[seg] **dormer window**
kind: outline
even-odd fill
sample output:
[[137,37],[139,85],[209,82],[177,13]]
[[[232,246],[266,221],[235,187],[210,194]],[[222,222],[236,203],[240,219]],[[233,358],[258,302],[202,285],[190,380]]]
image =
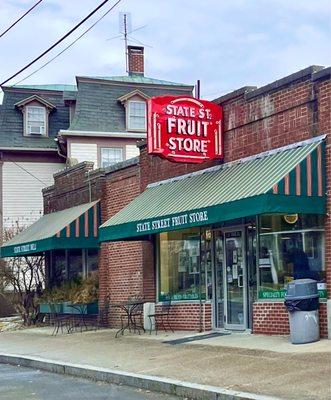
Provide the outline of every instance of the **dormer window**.
[[144,101],[129,101],[128,104],[128,130],[140,130],[145,131],[146,129],[146,102]]
[[46,109],[45,107],[37,106],[27,106],[26,109],[26,134],[31,135],[41,135],[45,136],[46,132]]
[[146,132],[147,128],[147,122],[146,124],[147,114],[146,110],[147,108],[147,101],[150,97],[138,89],[119,97],[118,100],[125,108],[126,114],[126,130],[131,131]]
[[48,136],[48,123],[49,115],[56,107],[48,101],[41,97],[37,95],[33,95],[15,104],[16,107],[22,111],[23,117],[23,135],[28,136],[35,137]]

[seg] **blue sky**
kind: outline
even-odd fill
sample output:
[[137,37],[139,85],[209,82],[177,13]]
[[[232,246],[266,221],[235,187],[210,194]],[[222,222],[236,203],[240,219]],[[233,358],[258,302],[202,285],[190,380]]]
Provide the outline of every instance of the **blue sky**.
[[[124,43],[120,38],[107,40],[119,34],[119,12],[131,12],[132,29],[146,25],[132,34],[136,44],[143,43],[149,46],[145,48],[145,72],[147,76],[195,85],[197,79],[201,80],[202,97],[211,99],[246,85],[261,86],[313,64],[329,66],[331,62],[331,2],[327,0],[312,1],[300,0],[158,0],[123,0],[119,6],[74,46],[41,71],[23,82],[27,84],[58,83],[75,83],[75,75],[125,75]],[[101,2],[101,0],[45,0],[36,9],[0,40],[1,61],[0,66],[1,82],[29,62],[65,33]],[[36,0],[0,0],[0,32],[4,29],[33,4]],[[49,59],[73,40],[116,1],[112,0],[100,12],[50,54],[10,83],[16,83]]]

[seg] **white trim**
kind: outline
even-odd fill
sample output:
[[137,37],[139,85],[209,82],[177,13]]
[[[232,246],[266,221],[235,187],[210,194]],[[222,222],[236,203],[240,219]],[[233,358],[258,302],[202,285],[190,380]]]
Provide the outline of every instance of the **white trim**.
[[149,184],[147,187],[148,188],[156,187],[161,185],[178,181],[188,178],[201,175],[205,173],[209,173],[214,172],[247,162],[266,157],[289,150],[300,147],[315,143],[321,141],[325,139],[327,135],[325,134],[306,140],[299,142],[294,143],[289,145],[274,149],[251,156],[240,159],[223,164],[190,173],[160,181]]
[[[28,137],[48,137],[48,114],[47,107],[44,105],[32,105],[26,104],[28,105],[23,106],[22,112],[23,112],[24,123],[24,127],[23,136]],[[42,109],[44,113],[44,126],[43,124],[44,132],[42,133],[30,133],[29,130],[29,117],[28,119],[29,108],[35,108]]]
[[141,132],[137,133],[131,132],[104,132],[88,131],[84,131],[76,130],[78,131],[68,130],[60,130],[59,133],[60,136],[77,136],[82,137],[86,136],[97,137],[105,137],[124,138],[128,138],[145,139],[147,136],[146,132]]
[[41,105],[50,109],[52,109],[57,108],[53,104],[41,97],[37,95],[33,95],[14,104],[17,108],[27,107],[29,103],[35,101],[41,104]]
[[135,90],[126,94],[122,96],[117,99],[119,101],[123,104],[128,101],[133,97],[137,96],[142,98],[144,100],[148,100],[150,97],[138,89]]
[[42,148],[44,147],[37,148],[19,147],[0,147],[0,150],[3,151],[36,151],[43,152],[47,151],[51,152],[57,152],[57,149],[53,148]]
[[[127,114],[127,131],[141,131],[145,132],[147,128],[147,106],[146,101],[136,100],[130,100],[130,98],[127,102],[127,106],[126,110]],[[133,103],[143,104],[145,108],[144,114],[144,127],[142,128],[131,127],[130,125],[131,109],[131,105],[133,105]],[[140,118],[140,116],[134,115],[131,116]]]

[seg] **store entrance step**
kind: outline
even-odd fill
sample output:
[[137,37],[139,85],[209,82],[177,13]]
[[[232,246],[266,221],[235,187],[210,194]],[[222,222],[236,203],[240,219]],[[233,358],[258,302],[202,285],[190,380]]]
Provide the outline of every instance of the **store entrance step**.
[[229,333],[225,332],[214,332],[210,333],[201,335],[196,335],[178,339],[163,341],[163,343],[174,345],[187,343],[195,341],[208,339],[231,334],[229,331]]

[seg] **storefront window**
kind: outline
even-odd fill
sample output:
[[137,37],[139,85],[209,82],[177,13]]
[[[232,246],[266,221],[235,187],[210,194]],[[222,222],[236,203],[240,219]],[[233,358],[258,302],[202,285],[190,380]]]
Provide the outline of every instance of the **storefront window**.
[[212,231],[209,229],[203,229],[202,227],[201,232],[201,298],[203,299],[212,300],[212,236]]
[[53,266],[51,275],[50,280],[51,286],[59,286],[63,283],[64,283],[67,278],[66,263],[66,251],[64,250],[55,250],[53,253]]
[[98,249],[93,248],[91,249],[80,249],[56,250],[51,252],[50,263],[48,268],[50,287],[59,286],[68,281],[84,279],[91,275],[93,272],[98,270]]
[[87,249],[87,275],[90,275],[90,273],[97,270],[98,268],[98,249]]
[[159,301],[164,300],[170,296],[174,300],[198,300],[200,296],[199,278],[200,272],[200,228],[163,233],[159,234]]
[[72,280],[83,277],[83,264],[82,249],[70,249],[69,252],[68,262],[69,272],[69,279]]
[[323,221],[322,217],[313,215],[298,215],[294,214],[289,216],[281,215],[269,215],[261,216],[260,223],[260,230],[259,243],[260,247],[259,260],[259,271],[260,281],[259,298],[280,298],[284,297],[285,289],[285,285],[293,279],[311,278],[317,280],[321,297],[325,297],[326,293],[325,276],[324,247],[324,238]]

